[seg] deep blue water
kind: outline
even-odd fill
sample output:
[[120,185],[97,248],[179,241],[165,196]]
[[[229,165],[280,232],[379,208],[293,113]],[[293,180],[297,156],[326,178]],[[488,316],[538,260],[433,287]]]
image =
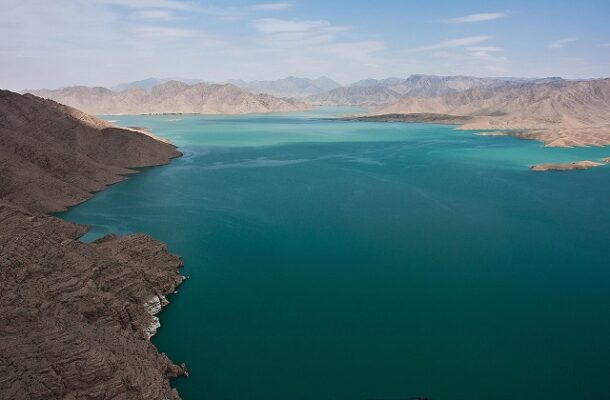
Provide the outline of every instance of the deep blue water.
[[147,169],[61,215],[68,220],[94,225],[86,240],[108,233],[145,232],[167,243],[171,251],[184,257],[186,281],[160,315],[162,326],[152,341],[175,361],[187,363],[192,376],[174,382],[184,400],[395,399],[426,396],[435,400],[486,399],[610,399],[610,166],[583,171],[535,173],[526,169],[529,164],[610,157],[610,148],[548,149],[536,142],[504,137],[482,137],[445,126],[320,120],[334,111],[312,113],[231,117],[173,116],[108,116],[122,126],[145,126],[178,145],[185,155],[166,166]]

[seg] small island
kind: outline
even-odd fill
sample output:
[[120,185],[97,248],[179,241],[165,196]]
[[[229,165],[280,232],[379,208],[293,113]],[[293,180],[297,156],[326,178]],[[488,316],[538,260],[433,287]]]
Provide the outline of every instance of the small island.
[[360,121],[383,122],[398,122],[421,123],[452,124],[461,124],[471,119],[471,117],[446,114],[428,113],[392,113],[390,114],[356,116],[340,118],[340,120],[349,121]]
[[579,170],[583,170],[601,166],[605,165],[604,163],[593,161],[587,160],[580,161],[568,163],[549,163],[533,165],[528,168],[533,171],[562,171]]

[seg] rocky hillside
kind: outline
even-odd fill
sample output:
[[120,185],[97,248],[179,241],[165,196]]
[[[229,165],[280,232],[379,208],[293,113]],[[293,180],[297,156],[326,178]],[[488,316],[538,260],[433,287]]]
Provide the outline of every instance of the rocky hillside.
[[123,175],[133,173],[128,168],[163,164],[180,154],[173,146],[144,132],[119,128],[69,107],[30,95],[21,95],[7,91],[0,91],[0,168],[0,198],[31,209],[44,212],[55,212],[90,198],[92,192],[101,190],[107,185],[124,179]]
[[405,79],[391,78],[381,80],[369,79],[360,81],[348,86],[335,89],[318,95],[310,96],[306,100],[312,104],[329,105],[363,106],[368,107],[388,104],[405,98],[416,97],[430,97],[459,92],[478,87],[500,87],[512,83],[514,79],[482,78],[458,76],[412,75]]
[[99,87],[90,87],[78,86],[55,90],[44,90],[30,91],[35,95],[53,100],[76,108],[91,114],[138,114],[163,113],[231,114],[240,114],[270,112],[288,112],[308,109],[309,105],[290,99],[277,98],[266,94],[253,94],[230,84],[210,84],[202,83],[191,85],[177,81],[170,81],[153,87],[149,90],[138,88],[133,88],[119,92]]
[[433,98],[414,98],[404,99],[375,111],[376,115],[393,114],[433,113],[469,117],[468,121],[461,126],[465,129],[503,129],[528,130],[515,136],[542,140],[547,146],[571,146],[604,145],[610,144],[610,79],[579,81],[567,81],[559,79],[550,79],[523,83],[497,88],[474,88],[466,91]]
[[159,325],[155,315],[166,302],[165,295],[172,293],[183,278],[178,273],[181,263],[179,258],[168,253],[164,245],[145,235],[118,236],[110,235],[88,244],[78,241],[88,228],[48,216],[42,212],[56,211],[89,198],[91,193],[123,178],[123,174],[136,172],[127,168],[163,164],[180,155],[174,146],[142,132],[118,128],[71,108],[33,96],[0,91],[0,399],[177,399],[178,395],[169,385],[168,378],[185,374],[185,370],[157,352],[149,339]]

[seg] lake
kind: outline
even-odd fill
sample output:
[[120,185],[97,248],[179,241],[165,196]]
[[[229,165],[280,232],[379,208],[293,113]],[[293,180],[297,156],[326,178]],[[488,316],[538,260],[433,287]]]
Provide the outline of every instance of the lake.
[[145,127],[175,143],[185,155],[166,166],[146,169],[59,216],[68,220],[93,225],[83,240],[91,240],[104,234],[144,232],[168,244],[169,251],[184,257],[183,273],[189,277],[159,316],[162,325],[152,342],[175,362],[187,364],[191,376],[173,381],[183,399],[232,400],[390,400],[424,396],[436,400],[487,399],[610,399],[610,166],[570,172],[531,172],[530,164],[610,157],[609,148],[560,149],[542,147],[541,143],[506,137],[484,137],[442,125],[336,121],[326,118],[355,110],[325,109],[313,112],[238,116],[163,115],[159,116],[104,116],[120,125]]

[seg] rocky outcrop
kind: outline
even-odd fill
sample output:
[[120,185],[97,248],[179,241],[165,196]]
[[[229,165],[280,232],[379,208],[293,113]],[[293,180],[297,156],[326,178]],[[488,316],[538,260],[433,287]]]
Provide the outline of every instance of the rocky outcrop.
[[200,83],[192,85],[177,81],[169,81],[149,89],[133,88],[119,92],[99,87],[76,86],[55,90],[41,90],[31,91],[32,94],[68,105],[92,114],[152,114],[175,113],[214,114],[240,114],[274,112],[287,112],[305,110],[311,108],[307,104],[291,99],[275,97],[267,94],[255,94],[251,93],[231,84],[214,84]]
[[48,399],[81,398],[104,399],[112,398],[153,399],[178,398],[177,394],[169,387],[168,378],[183,374],[185,370],[157,352],[148,340],[151,333],[149,327],[156,322],[146,305],[152,297],[160,299],[173,292],[182,279],[177,272],[181,264],[180,259],[168,253],[162,244],[145,235],[107,236],[91,244],[81,243],[78,238],[87,228],[44,215],[27,211],[2,201],[0,205],[0,294],[0,397],[8,399]]
[[86,199],[95,191],[121,179],[123,174],[136,172],[127,168],[162,164],[181,154],[172,145],[139,131],[118,128],[75,110],[50,101],[0,90],[0,399],[178,399],[178,394],[169,386],[169,378],[186,374],[185,366],[177,366],[155,349],[149,339],[159,325],[155,315],[167,302],[164,296],[173,292],[184,278],[177,273],[182,264],[178,257],[170,254],[162,243],[142,234],[126,236],[109,235],[89,244],[77,240],[88,228],[64,221],[42,213],[59,210]]
[[476,88],[457,93],[431,98],[415,98],[405,99],[377,110],[372,114],[379,115],[396,113],[409,114],[418,113],[458,115],[470,119],[461,125],[463,129],[508,130],[510,135],[525,139],[534,139],[542,141],[546,146],[561,147],[610,145],[610,79],[579,81],[567,81],[557,78],[509,85],[498,88]]

